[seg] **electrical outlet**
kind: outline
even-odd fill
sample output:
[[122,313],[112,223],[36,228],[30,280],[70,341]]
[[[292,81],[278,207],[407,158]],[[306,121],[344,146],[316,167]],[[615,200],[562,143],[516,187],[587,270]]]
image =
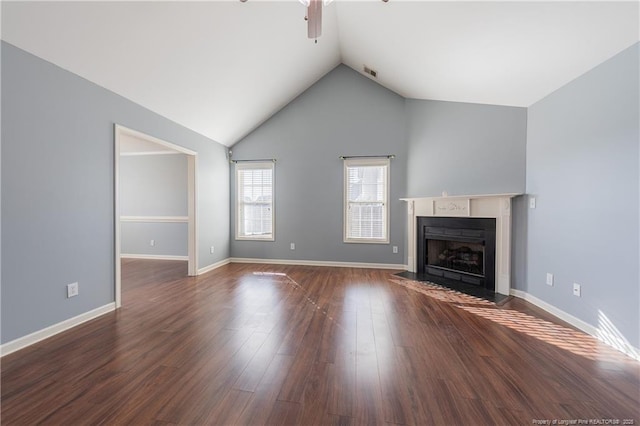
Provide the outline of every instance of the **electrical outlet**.
[[536,198],[534,197],[530,197],[529,200],[529,208],[531,209],[535,209],[536,207]]
[[214,246],[211,246],[210,249],[210,253],[213,254],[214,254],[215,250]]
[[67,287],[67,298],[70,298],[78,295],[79,293],[79,287],[78,282],[73,282],[75,283],[68,284]]
[[295,250],[295,243],[290,243],[290,250]]
[[581,285],[577,283],[573,283],[573,295],[579,297],[581,297]]
[[547,273],[546,276],[546,284],[550,286],[553,286],[553,282],[554,278],[552,273]]
[[149,245],[153,247],[154,245],[155,247],[155,240],[153,239],[151,239],[149,243]]
[[392,252],[395,254],[399,253],[398,252],[398,246],[393,246],[392,248]]

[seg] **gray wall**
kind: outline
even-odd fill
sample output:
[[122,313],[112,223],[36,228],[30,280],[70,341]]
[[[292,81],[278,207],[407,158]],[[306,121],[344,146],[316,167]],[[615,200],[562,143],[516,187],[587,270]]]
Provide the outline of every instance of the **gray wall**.
[[[188,256],[188,223],[147,223],[123,222],[121,225],[121,252],[123,256],[130,255],[177,256]],[[150,240],[154,240],[154,246],[150,246]]]
[[[639,253],[639,115],[639,44],[636,44],[530,107],[528,113],[527,172],[527,192],[537,197],[537,208],[528,211],[527,280],[529,293],[598,328],[603,328],[608,321],[635,347],[640,346],[639,305],[640,298]],[[572,296],[572,282],[582,284],[582,298]],[[544,283],[547,271],[555,275],[555,283],[552,288]]]
[[525,291],[527,290],[527,250],[528,230],[527,226],[528,216],[528,199],[527,195],[523,195],[512,198],[511,210],[512,229],[511,242],[512,246],[511,255],[511,286],[515,289]]
[[137,155],[131,156],[121,155],[120,160],[120,207],[122,215],[131,216],[188,216],[187,199],[188,190],[187,183],[187,156],[183,154],[168,154],[166,155]]
[[[405,196],[407,155],[404,126],[404,99],[341,64],[326,76],[232,148],[234,159],[276,158],[275,175],[275,242],[234,241],[235,232],[232,225],[231,254],[235,257],[405,264],[406,207],[398,198]],[[395,154],[396,158],[391,161],[390,186],[390,244],[343,244],[343,162],[338,157],[342,155],[378,155]],[[290,251],[290,242],[296,243],[296,251]],[[398,245],[399,253],[393,254],[391,248]],[[236,201],[232,197],[232,210]]]
[[523,193],[525,188],[526,123],[527,113],[525,108],[425,100],[407,100],[407,134],[409,155],[407,173],[407,197],[439,196],[445,189],[451,195],[493,194],[502,193]]
[[[229,235],[229,168],[224,147],[94,84],[4,42],[2,46],[2,152],[1,156],[2,214],[2,278],[1,300],[2,343],[7,342],[114,301],[114,161],[113,154],[115,122],[198,152],[199,242],[199,268],[228,257]],[[79,281],[80,296],[67,300],[65,285]],[[215,255],[208,254],[211,244],[217,247]]]
[[[640,229],[638,44],[535,104],[528,109],[434,101],[406,100],[341,65],[232,148],[236,159],[276,158],[276,242],[234,241],[233,221],[228,220],[233,211],[233,175],[225,156],[225,148],[129,101],[12,46],[2,42],[2,142],[1,161],[2,209],[2,343],[114,301],[113,224],[113,122],[198,151],[199,243],[200,268],[231,255],[237,257],[391,263],[406,263],[405,207],[398,197],[439,195],[443,189],[453,194],[526,192],[536,195],[539,208],[530,211],[525,197],[514,199],[514,274],[517,287],[597,327],[606,319],[634,346],[639,346]],[[389,245],[349,244],[342,243],[342,164],[338,155],[391,154],[398,156],[391,164],[391,241]],[[65,299],[65,284],[80,281],[80,297]],[[583,284],[583,298],[571,296],[571,282]],[[544,285],[545,272],[555,273],[555,287]],[[208,254],[210,245],[217,247],[215,255]],[[392,254],[392,245],[398,245],[400,253]],[[289,250],[289,242],[296,242],[296,251]]]
[[[439,196],[445,190],[450,195],[494,194],[503,193],[525,193],[525,185],[527,110],[523,108],[426,100],[407,100],[407,134],[409,155],[407,173],[407,197]],[[525,286],[526,254],[526,213],[524,197],[515,197],[512,206],[512,287],[521,289]]]
[[[148,155],[120,156],[120,207],[122,216],[188,216],[187,199],[188,192],[187,173],[187,156],[183,154],[171,154],[167,155]],[[121,228],[121,253],[126,254],[187,256],[188,228],[187,223],[155,223],[123,222]],[[152,239],[156,242],[154,246],[149,246]]]
[[[397,198],[439,195],[445,189],[451,194],[523,193],[525,189],[526,109],[520,108],[437,101],[407,100],[383,88],[345,66],[339,66],[314,86],[252,133],[233,147],[234,159],[276,157],[276,242],[248,242],[232,240],[231,252],[234,257],[353,261],[387,263],[406,263],[406,207]],[[360,247],[342,243],[342,163],[335,158],[343,154],[365,155],[393,153],[398,156],[392,163],[392,210],[391,245],[398,245],[401,257],[390,255],[389,247],[368,245]],[[523,271],[524,240],[519,238],[514,243],[514,266]],[[526,234],[526,217],[514,218],[520,235]],[[317,221],[319,231],[307,230],[305,217]],[[289,250],[289,242],[296,242],[296,251]],[[514,274],[514,280],[524,280],[523,274]],[[321,194],[317,200],[312,199],[313,192]]]

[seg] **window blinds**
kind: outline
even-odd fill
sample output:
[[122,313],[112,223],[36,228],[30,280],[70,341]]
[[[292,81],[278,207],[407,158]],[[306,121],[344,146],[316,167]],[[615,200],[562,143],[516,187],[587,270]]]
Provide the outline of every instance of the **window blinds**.
[[345,241],[367,241],[384,242],[388,240],[387,224],[388,208],[387,204],[389,159],[382,160],[345,160]]
[[236,164],[237,192],[237,222],[236,226],[237,238],[264,239],[273,239],[273,174],[274,168],[272,163],[250,163]]

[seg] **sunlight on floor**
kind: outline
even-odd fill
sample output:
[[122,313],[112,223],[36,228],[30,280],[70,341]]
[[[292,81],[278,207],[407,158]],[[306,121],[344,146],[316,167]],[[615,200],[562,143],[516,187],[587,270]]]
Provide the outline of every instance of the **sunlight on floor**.
[[566,327],[511,309],[499,309],[494,303],[436,285],[408,280],[403,280],[390,279],[390,281],[443,302],[452,303],[457,307],[466,311],[566,350],[593,360],[608,362],[627,362],[640,359],[639,355],[605,315],[600,311],[600,324],[598,338],[592,336],[583,332]]
[[[594,337],[583,332],[544,320],[525,313],[510,309],[500,309],[492,302],[429,283],[419,283],[409,280],[389,279],[394,283],[442,302],[449,303],[465,311],[486,319],[586,358],[598,361],[609,362],[629,362],[640,358],[633,348],[605,315],[600,311],[599,338]],[[319,303],[307,294],[305,288],[285,273],[275,272],[263,272],[257,271],[252,274],[259,280],[267,281],[272,284],[284,284],[290,286],[295,290],[302,290],[304,299],[309,307],[316,310],[343,331],[345,329]],[[253,294],[262,300],[273,298],[275,289],[267,287],[260,296]]]
[[518,311],[492,308],[484,308],[460,305],[459,308],[528,335],[576,354],[598,361],[632,361],[632,359],[614,349],[609,347],[588,334],[546,321]]
[[439,286],[428,283],[419,283],[407,280],[399,280],[391,279],[391,281],[402,286],[426,295],[440,301],[452,303],[462,303],[478,305],[495,306],[495,304],[489,301]]
[[292,278],[285,273],[275,272],[269,272],[255,271],[252,275],[262,278],[270,278],[269,281],[275,283],[286,284],[291,286],[295,290],[302,290],[305,294],[305,300],[311,307],[327,317],[327,319],[335,323],[338,328],[344,331],[344,329],[330,314],[326,309],[321,307],[317,301],[311,298],[303,287]]

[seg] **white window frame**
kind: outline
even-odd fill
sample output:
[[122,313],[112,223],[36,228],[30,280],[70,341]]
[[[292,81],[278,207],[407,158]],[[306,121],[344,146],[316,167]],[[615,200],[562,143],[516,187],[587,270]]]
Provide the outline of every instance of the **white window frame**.
[[[275,241],[275,166],[274,162],[268,161],[263,162],[239,162],[235,163],[235,208],[236,212],[235,217],[235,239],[246,241]],[[257,235],[242,235],[240,231],[244,228],[241,225],[243,218],[240,197],[240,183],[239,174],[240,170],[257,170],[260,169],[270,169],[272,174],[272,185],[271,192],[272,196],[271,203],[271,234]]]
[[[343,179],[344,183],[343,193],[343,242],[348,243],[381,244],[389,244],[390,212],[389,206],[390,176],[390,160],[387,158],[369,158],[365,159],[344,159],[344,175]],[[384,238],[349,238],[348,208],[349,210],[348,189],[348,169],[352,167],[366,167],[368,166],[380,167],[381,166],[385,167],[385,178],[383,196],[384,198],[382,202],[384,207],[383,212]]]

